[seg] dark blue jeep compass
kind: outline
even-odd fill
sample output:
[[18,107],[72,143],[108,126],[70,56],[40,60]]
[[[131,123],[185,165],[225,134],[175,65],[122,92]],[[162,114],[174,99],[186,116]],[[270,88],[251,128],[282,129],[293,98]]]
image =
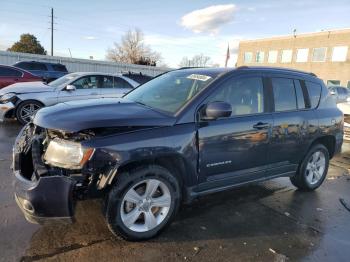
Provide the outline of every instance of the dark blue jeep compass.
[[343,117],[324,83],[312,74],[287,69],[250,67],[242,67],[237,69],[197,68],[175,70],[159,76],[135,89],[121,99],[105,99],[69,102],[38,110],[33,122],[23,128],[15,142],[13,165],[16,184],[16,200],[28,221],[40,223],[56,220],[72,220],[76,200],[97,197],[104,198],[104,212],[107,224],[113,233],[129,240],[139,240],[153,237],[163,229],[174,217],[181,203],[190,201],[199,196],[228,189],[250,183],[285,176],[300,190],[314,190],[320,186],[326,177],[330,158],[340,151],[343,139]]

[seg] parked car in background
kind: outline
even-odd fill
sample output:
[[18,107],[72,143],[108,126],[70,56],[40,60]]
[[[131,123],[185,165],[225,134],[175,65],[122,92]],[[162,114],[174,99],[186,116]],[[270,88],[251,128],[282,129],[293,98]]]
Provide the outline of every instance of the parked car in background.
[[0,65],[0,88],[2,88],[16,83],[23,82],[41,81],[42,79],[39,77],[32,74],[31,73],[21,69],[10,66],[2,65]]
[[350,142],[350,91],[348,88],[340,86],[330,86],[329,88],[330,92],[333,96],[337,104],[337,106],[342,112],[344,116],[344,141],[349,142]]
[[120,99],[104,99],[61,103],[38,111],[32,122],[25,126],[17,137],[13,152],[13,166],[15,178],[15,198],[28,221],[39,223],[62,220],[73,220],[75,203],[79,200],[98,196],[104,199],[104,213],[109,229],[115,234],[129,240],[141,240],[154,237],[171,222],[183,202],[190,202],[197,197],[251,183],[279,177],[290,177],[292,184],[301,190],[312,191],[320,187],[326,177],[330,159],[340,151],[342,144],[343,122],[342,115],[324,83],[312,74],[286,69],[245,67],[237,69],[201,68],[175,70],[164,74],[135,89]]
[[348,88],[340,86],[332,86],[330,87],[329,88],[330,92],[334,97],[336,99],[336,103],[341,103],[347,101],[347,100],[350,96],[350,90]]
[[131,79],[132,79],[140,84],[143,84],[147,82],[152,79],[154,78],[151,76],[146,75],[141,73],[142,72],[138,73],[129,72],[127,73],[123,73],[122,75],[127,77]]
[[140,84],[126,76],[100,73],[78,73],[69,74],[47,84],[42,82],[26,83],[12,85],[0,90],[0,122],[7,118],[16,118],[22,124],[29,122],[34,113],[42,107],[49,106],[62,102],[74,100],[82,100],[106,97],[120,97]]
[[12,66],[26,70],[37,76],[41,77],[44,81],[49,82],[50,82],[67,74],[68,72],[66,66],[59,63],[42,62],[34,61],[21,61],[16,63]]

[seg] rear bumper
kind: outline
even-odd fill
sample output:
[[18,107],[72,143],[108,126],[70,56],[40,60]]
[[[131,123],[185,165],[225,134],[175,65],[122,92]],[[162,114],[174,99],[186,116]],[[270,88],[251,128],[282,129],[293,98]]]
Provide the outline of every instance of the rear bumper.
[[0,103],[0,122],[3,122],[5,119],[5,115],[11,110],[15,108],[14,104],[12,102],[8,102],[3,104]]

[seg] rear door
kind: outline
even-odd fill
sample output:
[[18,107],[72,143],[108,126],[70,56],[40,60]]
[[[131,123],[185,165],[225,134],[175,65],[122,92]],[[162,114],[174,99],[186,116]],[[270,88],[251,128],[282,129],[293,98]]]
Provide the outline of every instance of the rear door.
[[133,87],[125,80],[119,77],[111,76],[102,76],[102,81],[101,96],[104,97],[115,97],[117,98],[121,97],[126,93],[130,91]]
[[101,92],[102,78],[100,75],[91,75],[87,76],[84,76],[78,79],[70,84],[75,86],[76,90],[70,91],[66,90],[65,88],[58,93],[58,102],[63,102],[67,101],[76,100],[93,99],[98,98],[101,96]]
[[20,82],[23,76],[23,73],[18,70],[12,68],[0,66],[0,88],[2,88],[15,83]]
[[198,133],[200,182],[207,181],[215,184],[215,187],[225,186],[229,183],[233,184],[264,177],[268,153],[268,149],[270,129],[272,125],[272,116],[267,107],[266,92],[263,83],[263,77],[255,74],[250,76],[235,77],[227,81],[216,93],[209,97],[205,103],[219,101],[227,102],[231,104],[233,111],[231,117],[208,121],[202,120],[199,124]]
[[307,96],[306,86],[304,88],[304,82],[299,79],[288,76],[280,75],[271,75],[269,81],[271,88],[273,101],[272,102],[274,110],[273,117],[273,124],[271,142],[269,148],[269,160],[270,166],[266,176],[272,176],[284,174],[289,175],[296,170],[301,159],[308,146],[307,142],[310,135],[317,130],[317,123],[314,111],[307,110],[310,102]]

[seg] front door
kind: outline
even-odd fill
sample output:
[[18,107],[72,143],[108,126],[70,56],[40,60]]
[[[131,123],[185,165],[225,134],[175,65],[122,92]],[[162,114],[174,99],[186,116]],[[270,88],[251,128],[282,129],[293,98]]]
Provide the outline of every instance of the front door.
[[219,182],[214,187],[223,186],[228,183],[240,183],[249,180],[263,178],[268,155],[268,147],[272,122],[272,117],[271,113],[267,112],[267,102],[265,98],[266,91],[263,84],[263,78],[255,75],[253,76],[235,77],[227,81],[223,85],[216,93],[209,97],[205,103],[219,101],[230,103],[232,107],[232,113],[230,117],[209,121],[201,121],[199,124],[198,134],[199,146],[199,171],[200,175],[199,182]]
[[58,103],[63,102],[75,100],[79,100],[92,99],[99,98],[101,94],[100,88],[101,84],[101,76],[93,76],[89,75],[91,76],[84,76],[71,83],[71,85],[74,85],[76,89],[74,90],[66,90],[65,88],[59,92],[58,97]]

